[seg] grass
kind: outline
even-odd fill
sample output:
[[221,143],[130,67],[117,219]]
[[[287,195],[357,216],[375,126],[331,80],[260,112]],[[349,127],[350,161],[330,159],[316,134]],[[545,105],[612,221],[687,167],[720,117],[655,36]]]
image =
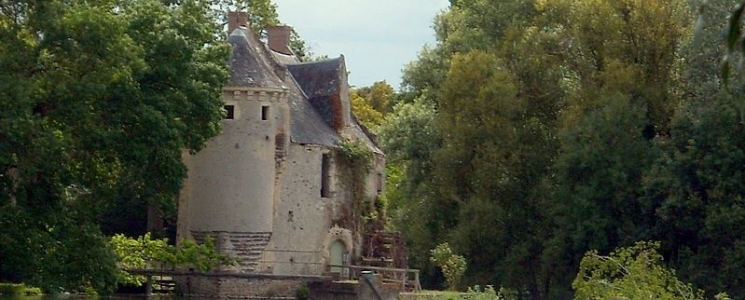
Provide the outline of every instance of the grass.
[[469,287],[466,292],[446,291],[433,291],[429,290],[413,293],[402,293],[398,298],[402,300],[498,300],[515,299],[502,293],[509,293],[509,291],[501,289],[498,291],[491,286],[482,287],[480,286]]

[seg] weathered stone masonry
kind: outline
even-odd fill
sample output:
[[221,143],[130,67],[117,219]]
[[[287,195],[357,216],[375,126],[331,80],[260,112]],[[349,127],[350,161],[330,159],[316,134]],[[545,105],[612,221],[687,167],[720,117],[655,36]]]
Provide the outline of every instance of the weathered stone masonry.
[[[305,63],[297,60],[288,46],[289,38],[287,27],[269,29],[268,45],[245,26],[247,16],[232,12],[229,17],[229,42],[232,48],[230,63],[230,79],[223,92],[227,117],[222,123],[223,133],[210,140],[204,150],[195,155],[183,154],[184,161],[189,171],[179,202],[178,237],[202,241],[208,235],[213,237],[220,252],[237,259],[238,265],[223,268],[223,272],[285,276],[320,276],[334,270],[328,264],[347,264],[359,261],[362,251],[362,233],[342,220],[347,220],[355,200],[343,177],[344,162],[334,159],[342,141],[353,141],[363,144],[375,154],[372,169],[365,179],[365,196],[373,200],[383,189],[380,178],[384,176],[385,158],[373,139],[351,116],[346,68],[343,56],[323,61]],[[201,291],[217,295],[226,294],[225,283],[211,277],[200,282],[190,282],[192,293]]]

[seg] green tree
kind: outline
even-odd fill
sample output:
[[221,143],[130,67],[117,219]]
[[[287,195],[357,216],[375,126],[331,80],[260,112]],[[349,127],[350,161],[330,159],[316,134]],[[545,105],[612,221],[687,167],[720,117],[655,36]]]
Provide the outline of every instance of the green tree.
[[745,159],[745,141],[740,137],[742,133],[742,114],[728,97],[710,98],[705,107],[695,107],[687,113],[682,113],[674,123],[671,140],[661,146],[663,150],[644,183],[646,194],[643,200],[656,209],[659,223],[655,226],[657,238],[664,242],[662,249],[682,278],[710,291],[725,291],[741,300],[745,292],[742,287],[745,279],[737,267],[745,262],[745,240],[742,236],[745,217],[743,206],[745,187],[742,178],[742,164]]
[[[432,276],[435,272],[434,267],[429,260],[429,251],[437,245],[438,239],[450,225],[443,222],[442,215],[448,214],[452,207],[443,206],[437,199],[431,175],[434,163],[433,158],[433,149],[440,147],[441,139],[434,126],[436,111],[428,101],[420,98],[411,103],[398,103],[379,129],[379,140],[387,155],[387,168],[397,172],[386,172],[389,179],[386,183],[386,197],[389,203],[389,214],[396,229],[401,231],[405,237],[410,255],[409,264],[423,269],[423,280],[425,284],[432,282]],[[398,181],[389,180],[398,177]]]
[[215,18],[221,22],[223,26],[227,24],[227,12],[234,11],[246,12],[248,16],[250,26],[253,31],[263,36],[266,34],[265,29],[270,26],[280,25],[279,16],[276,10],[276,5],[270,0],[211,0],[212,12]]
[[570,267],[564,272],[572,272],[580,259],[578,254],[593,249],[606,252],[623,245],[650,238],[655,223],[654,208],[639,201],[644,172],[651,167],[656,151],[653,139],[664,140],[670,135],[670,122],[680,102],[677,49],[686,42],[685,4],[677,1],[542,1],[537,5],[542,17],[562,37],[565,54],[563,64],[567,74],[562,83],[567,92],[566,107],[560,116],[559,151],[555,165],[557,191],[551,219],[561,229],[547,243],[547,248],[561,249],[550,254],[564,259],[560,265]]
[[352,90],[350,93],[350,100],[352,108],[351,109],[354,115],[358,120],[361,123],[366,127],[374,131],[381,125],[384,119],[383,114],[372,106],[367,99],[359,95],[359,90]]
[[[713,290],[728,290],[738,298],[741,279],[729,266],[741,266],[743,242],[739,239],[740,201],[740,126],[745,111],[738,88],[722,89],[717,60],[726,47],[710,47],[728,20],[721,18],[737,0],[708,1],[702,10],[702,21],[694,37],[689,4],[682,1],[580,1],[548,0],[490,3],[486,1],[453,1],[450,9],[435,17],[436,46],[424,49],[404,71],[401,102],[382,128],[383,145],[392,161],[402,166],[391,207],[403,213],[396,220],[410,242],[414,262],[423,268],[425,279],[433,279],[421,245],[436,246],[434,240],[447,241],[469,259],[465,282],[501,284],[534,298],[569,299],[571,281],[553,274],[575,273],[581,254],[592,248],[604,252],[642,240],[662,240],[662,253],[683,279]],[[425,106],[429,122],[401,122],[403,109]],[[393,133],[421,142],[424,147],[415,147],[397,139]],[[419,136],[406,134],[412,128],[438,142],[421,141]]]
[[[642,136],[646,119],[642,108],[632,105],[628,99],[607,97],[607,104],[586,115],[582,122],[560,134],[561,154],[556,161],[557,197],[554,207],[555,223],[563,229],[555,234],[556,246],[563,249],[562,257],[570,258],[562,263],[567,266],[576,266],[580,259],[579,255],[589,249],[597,249],[601,251],[609,251],[620,245],[630,244],[641,238],[649,237],[648,229],[654,212],[638,201],[644,172],[651,164],[653,148]],[[571,268],[565,272],[575,272]]]
[[[602,101],[604,94],[619,93],[629,96],[633,104],[644,106],[648,119],[647,138],[668,134],[671,117],[680,100],[680,95],[676,94],[677,83],[678,49],[687,41],[689,28],[688,5],[682,1],[645,1],[635,0],[613,1],[558,1],[545,0],[537,4],[545,19],[556,20],[555,28],[565,32],[565,40],[572,40],[564,45],[568,54],[567,64],[577,92],[568,101],[570,113],[580,118],[588,110],[596,108],[595,100]],[[568,122],[578,119],[569,117]]]
[[508,67],[513,61],[507,62],[496,55],[478,51],[452,57],[450,70],[442,87],[436,124],[443,137],[443,146],[435,152],[435,177],[441,202],[453,207],[449,213],[453,227],[449,237],[455,247],[469,259],[470,270],[465,281],[472,284],[492,282],[527,293],[536,300],[545,294],[544,285],[548,275],[541,261],[541,236],[547,234],[542,207],[550,189],[544,179],[550,167],[555,147],[551,147],[553,114],[544,115],[538,112],[550,110],[538,103],[546,100],[524,92],[531,91],[530,80],[519,80]]
[[733,265],[741,264],[745,249],[739,233],[741,229],[737,220],[741,218],[741,200],[745,191],[739,181],[742,160],[743,145],[741,136],[744,104],[742,100],[741,77],[732,77],[726,86],[721,75],[721,66],[718,61],[728,50],[720,34],[727,28],[729,20],[724,18],[739,1],[735,0],[708,1],[700,7],[699,21],[693,42],[684,49],[687,69],[684,75],[685,83],[684,87],[685,101],[673,122],[671,140],[660,144],[662,153],[649,173],[645,182],[646,196],[644,200],[658,207],[659,222],[657,239],[663,241],[662,249],[682,278],[710,291],[728,291],[734,298],[743,299],[745,292],[741,287],[745,279],[733,269]]
[[666,268],[663,264],[662,257],[658,252],[660,243],[640,242],[628,248],[621,248],[613,252],[608,256],[601,256],[595,251],[589,251],[583,258],[580,264],[580,270],[573,283],[576,293],[574,299],[580,300],[587,299],[650,299],[673,300],[704,300],[703,291],[694,289],[690,284],[686,284],[677,279],[674,271]]
[[[722,59],[721,72],[723,81],[727,84],[731,71],[733,65],[742,66],[743,55],[745,54],[745,46],[743,46],[743,42],[745,39],[745,35],[742,30],[743,24],[743,17],[745,14],[745,1],[740,1],[733,9],[729,17],[729,21],[726,28],[726,55],[724,55]],[[702,6],[706,4],[705,2]]]
[[[721,93],[728,90],[735,95],[739,92],[735,85],[741,81],[737,78],[731,78],[733,85],[728,89],[724,89],[723,82],[721,76],[722,58],[727,52],[726,40],[722,38],[722,34],[726,29],[729,20],[723,17],[740,1],[736,0],[712,0],[694,4],[692,8],[698,11],[697,21],[691,42],[683,46],[681,50],[682,56],[685,60],[684,69],[681,75],[684,83],[683,89],[684,100],[690,102],[705,102],[714,97],[722,97]],[[737,53],[729,55],[735,60]],[[728,65],[735,66],[734,61]],[[696,104],[704,106],[703,103]]]
[[395,93],[394,88],[384,81],[376,81],[372,86],[357,88],[356,91],[358,95],[366,100],[373,109],[384,115],[388,113],[392,108],[391,104],[394,102]]
[[500,44],[502,37],[509,28],[520,28],[531,20],[535,14],[534,0],[511,0],[501,1],[475,0],[473,1],[451,1],[450,8],[435,16],[433,23],[436,42],[434,47],[425,46],[420,52],[416,60],[406,65],[403,70],[402,83],[403,101],[409,102],[421,96],[433,101],[437,100],[439,88],[449,68],[450,58],[456,53],[465,53],[475,49],[487,51]]
[[[52,290],[62,288],[72,290],[85,286],[104,291],[111,291],[113,260],[97,225],[102,212],[111,209],[116,197],[144,199],[146,203],[173,207],[186,171],[181,159],[182,150],[199,151],[208,139],[218,133],[222,108],[221,88],[227,77],[226,66],[227,46],[216,39],[222,30],[210,17],[208,3],[187,0],[169,4],[157,0],[135,1],[28,1],[1,2],[0,11],[0,138],[0,211],[20,218],[2,234],[0,278],[23,281]],[[47,249],[60,255],[45,255],[45,251],[32,251],[21,256],[41,263],[21,266],[11,259],[22,244],[32,249]],[[23,240],[11,232],[29,232],[33,238]],[[74,270],[64,272],[54,269],[76,266]],[[48,245],[60,245],[50,249]]]
[[[541,237],[550,233],[541,208],[550,197],[550,183],[543,177],[548,175],[557,148],[554,143],[557,111],[562,107],[561,71],[555,51],[556,34],[544,31],[538,27],[526,27],[535,12],[532,1],[508,1],[497,4],[486,1],[460,2],[435,19],[436,47],[425,49],[417,60],[404,69],[402,102],[422,101],[432,106],[435,112],[431,130],[441,141],[440,145],[423,149],[419,155],[406,157],[406,165],[430,167],[418,169],[418,189],[405,195],[420,207],[415,213],[423,217],[407,217],[408,225],[419,229],[409,234],[422,234],[416,237],[407,236],[419,250],[419,242],[433,247],[436,239],[450,241],[454,248],[466,255],[470,267],[464,280],[471,284],[491,283],[513,287],[534,297],[542,297],[551,281],[549,271],[541,261]],[[412,251],[415,258],[422,252]]]

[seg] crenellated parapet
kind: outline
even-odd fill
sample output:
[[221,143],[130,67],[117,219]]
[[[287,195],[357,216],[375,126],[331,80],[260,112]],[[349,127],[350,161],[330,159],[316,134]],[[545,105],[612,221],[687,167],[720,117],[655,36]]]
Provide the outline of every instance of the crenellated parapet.
[[224,87],[224,92],[232,97],[232,100],[239,101],[247,101],[270,102],[287,103],[289,94],[288,89],[267,88],[245,87]]

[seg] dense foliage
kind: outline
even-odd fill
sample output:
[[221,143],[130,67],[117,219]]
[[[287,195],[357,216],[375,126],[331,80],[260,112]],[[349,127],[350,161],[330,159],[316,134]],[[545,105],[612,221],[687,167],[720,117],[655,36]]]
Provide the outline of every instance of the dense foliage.
[[[378,136],[388,155],[388,214],[409,243],[411,267],[421,268],[425,285],[438,286],[448,279],[430,256],[444,242],[466,258],[463,285],[487,284],[506,287],[520,299],[559,299],[605,297],[635,297],[653,290],[673,298],[682,280],[713,294],[725,290],[735,299],[745,299],[745,237],[745,109],[740,78],[728,75],[739,66],[742,6],[730,14],[738,0],[710,0],[700,4],[677,0],[451,0],[451,7],[435,18],[436,46],[423,48],[418,59],[406,67],[400,95],[384,82],[354,89],[351,97],[355,115]],[[279,23],[274,5],[265,0],[36,0],[0,1],[0,281],[24,282],[48,291],[96,290],[109,293],[117,281],[117,253],[104,235],[144,223],[143,207],[171,215],[185,172],[181,158],[182,150],[198,151],[219,129],[227,53],[221,21],[223,9],[250,9],[255,31]],[[309,54],[296,35],[292,47],[301,57]],[[608,294],[610,284],[617,290],[628,290],[631,294]],[[165,249],[163,240],[140,242]],[[648,240],[660,241],[659,245],[636,244]],[[637,281],[651,285],[635,291]],[[726,54],[724,69],[718,60]]]
[[170,269],[174,268],[191,269],[201,272],[207,272],[222,266],[227,266],[233,263],[230,258],[217,252],[213,238],[207,236],[203,244],[199,244],[192,240],[182,240],[178,246],[169,244],[168,239],[151,239],[151,233],[135,238],[129,238],[120,234],[114,236],[110,239],[109,243],[116,256],[118,270],[118,283],[136,286],[141,286],[146,280],[145,276],[132,275],[127,270],[155,268],[156,269]]
[[394,172],[387,186],[391,220],[406,235],[413,267],[422,268],[424,285],[439,286],[445,279],[428,258],[431,249],[444,242],[466,257],[469,266],[464,279],[465,285],[488,284],[514,289],[522,299],[567,299],[575,297],[570,274],[577,274],[585,252],[606,253],[647,240],[658,241],[663,260],[655,262],[676,270],[678,278],[710,293],[727,292],[735,299],[745,299],[744,278],[737,269],[745,263],[745,200],[745,164],[744,105],[740,78],[730,78],[729,86],[723,85],[719,60],[727,50],[723,33],[736,0],[720,0],[697,3],[655,0],[498,0],[457,1],[435,18],[436,46],[423,48],[418,59],[405,68],[402,91],[380,128],[379,137]]
[[648,299],[671,300],[704,300],[703,292],[695,289],[689,284],[685,284],[676,278],[674,271],[662,266],[662,256],[658,253],[659,243],[639,242],[633,246],[619,249],[606,256],[600,255],[595,251],[591,251],[585,254],[580,264],[580,270],[572,285],[576,290],[575,300],[592,299]]
[[449,290],[458,290],[458,284],[467,269],[466,261],[463,256],[453,253],[450,247],[447,243],[442,243],[432,250],[431,253],[430,261],[439,267],[446,279]]
[[182,150],[199,151],[207,139],[218,133],[222,112],[221,86],[226,80],[227,44],[218,42],[223,30],[211,17],[209,3],[203,1],[115,0],[78,1],[74,0],[0,1],[0,280],[21,281],[51,291],[89,289],[110,292],[115,286],[115,257],[101,231],[104,216],[123,204],[143,203],[163,212],[173,210],[186,170],[181,161]]
[[351,109],[354,115],[361,124],[376,133],[382,123],[385,117],[391,109],[391,106],[394,100],[395,93],[392,87],[384,81],[379,81],[370,86],[355,88],[350,91],[350,95]]

